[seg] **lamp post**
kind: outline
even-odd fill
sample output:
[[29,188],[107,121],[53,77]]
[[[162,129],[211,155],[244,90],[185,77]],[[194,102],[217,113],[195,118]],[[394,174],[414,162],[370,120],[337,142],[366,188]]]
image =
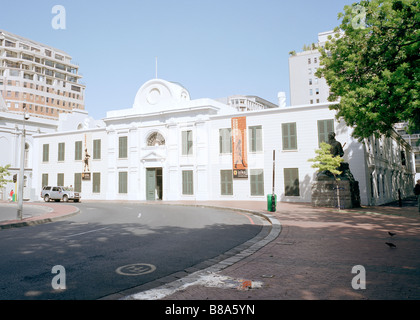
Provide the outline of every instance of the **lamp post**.
[[23,110],[23,129],[21,137],[21,152],[19,178],[18,199],[17,217],[20,221],[23,217],[23,201],[24,181],[24,176],[25,154],[25,140],[26,134],[25,125],[25,121],[29,119],[29,115],[26,112],[26,107],[24,107]]

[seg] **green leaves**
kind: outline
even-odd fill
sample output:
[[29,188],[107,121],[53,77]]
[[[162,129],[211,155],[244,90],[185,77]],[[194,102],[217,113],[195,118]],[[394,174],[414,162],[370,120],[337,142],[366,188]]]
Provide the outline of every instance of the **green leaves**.
[[10,175],[9,171],[7,170],[10,168],[10,164],[5,166],[0,166],[0,188],[4,187],[4,185],[8,182],[12,182],[12,180],[9,180],[5,179],[5,177]]
[[332,173],[335,177],[343,172],[338,170],[338,169],[343,161],[343,159],[339,156],[334,157],[331,152],[331,145],[323,141],[320,145],[320,149],[314,150],[317,155],[316,157],[308,160],[310,162],[316,162],[310,167],[320,169],[317,171],[328,171]]
[[[317,77],[325,77],[331,92],[329,99],[338,103],[330,108],[337,110],[337,118],[342,118],[349,125],[354,127],[353,136],[361,140],[372,135],[388,135],[395,123],[408,121],[411,131],[420,130],[420,106],[419,102],[420,76],[420,64],[419,60],[420,44],[420,5],[418,0],[364,0],[351,6],[344,6],[344,12],[338,15],[342,21],[336,35],[329,40],[324,49],[320,48],[322,68],[318,69]],[[364,22],[364,29],[360,26]]]

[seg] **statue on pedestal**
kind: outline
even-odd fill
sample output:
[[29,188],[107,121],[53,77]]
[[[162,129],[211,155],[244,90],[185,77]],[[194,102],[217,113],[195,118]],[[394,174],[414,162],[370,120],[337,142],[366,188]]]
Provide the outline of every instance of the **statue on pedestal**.
[[[360,207],[360,193],[358,183],[351,172],[349,167],[349,163],[343,161],[338,169],[342,173],[336,178],[344,183],[348,184],[347,188],[350,194],[351,202],[351,207]],[[330,132],[328,136],[328,142],[331,146],[331,153],[335,158],[336,156],[343,157],[344,153],[343,147],[340,142],[335,139],[335,132]],[[334,176],[331,172],[327,171],[323,171],[318,173],[316,180],[321,183],[329,183],[335,180]]]
[[342,146],[340,142],[335,139],[335,135],[336,136],[334,132],[330,132],[328,136],[328,144],[332,145],[331,146],[331,152],[334,157],[337,156],[343,157],[344,155],[343,147]]

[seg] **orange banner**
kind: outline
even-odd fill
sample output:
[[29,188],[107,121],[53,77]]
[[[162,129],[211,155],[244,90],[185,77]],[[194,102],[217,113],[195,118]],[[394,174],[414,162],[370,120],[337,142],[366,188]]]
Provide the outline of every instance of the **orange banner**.
[[236,117],[231,119],[232,133],[232,149],[233,171],[233,178],[248,178],[248,174],[247,155],[246,132],[246,117]]

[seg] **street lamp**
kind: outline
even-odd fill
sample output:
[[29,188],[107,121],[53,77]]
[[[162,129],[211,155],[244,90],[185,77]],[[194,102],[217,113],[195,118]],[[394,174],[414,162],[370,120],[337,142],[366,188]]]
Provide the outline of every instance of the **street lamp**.
[[26,106],[24,106],[23,111],[23,129],[21,137],[21,159],[19,175],[18,201],[17,218],[21,220],[23,217],[23,201],[24,181],[24,175],[25,153],[25,140],[26,134],[25,125],[25,121],[29,119],[29,114],[26,113]]

